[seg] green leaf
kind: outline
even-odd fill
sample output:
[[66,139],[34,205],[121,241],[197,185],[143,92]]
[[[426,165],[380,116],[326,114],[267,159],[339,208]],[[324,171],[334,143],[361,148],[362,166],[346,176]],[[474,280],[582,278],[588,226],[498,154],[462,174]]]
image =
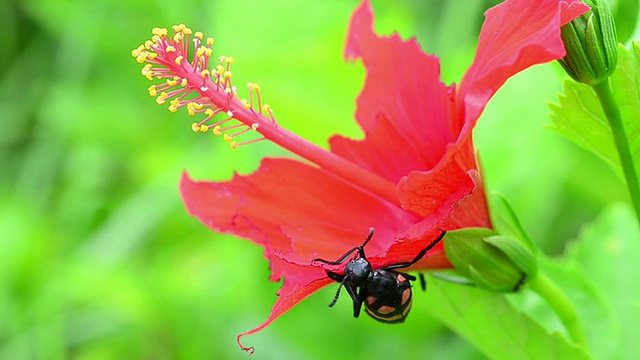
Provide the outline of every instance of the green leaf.
[[[615,354],[615,339],[620,333],[619,323],[609,295],[601,290],[591,279],[588,272],[584,271],[570,260],[554,260],[541,256],[539,260],[540,271],[548,276],[565,294],[577,309],[578,317],[586,336],[593,357],[597,359],[620,359]],[[528,297],[527,311],[540,323],[545,324],[545,328],[550,329],[556,328],[564,333],[564,328],[555,314],[548,311],[548,304],[542,300],[536,306],[535,297]]]
[[[507,296],[473,287],[444,282],[431,277],[430,281],[428,301],[430,314],[471,343],[491,359],[543,359],[548,360],[559,359],[568,359],[577,360],[590,358],[586,352],[574,344],[559,332],[550,332],[528,315],[515,308],[506,298]],[[508,295],[508,296],[521,297],[526,296],[521,294]]]
[[[594,153],[609,163],[617,174],[622,178],[622,170],[608,121],[603,111],[595,92],[589,86],[567,79],[564,83],[564,93],[559,95],[559,104],[549,103],[552,112],[551,116],[553,123],[550,127],[560,133],[579,146]],[[640,44],[634,42],[629,50],[619,44],[618,67],[610,79],[615,100],[620,110],[624,126],[630,146],[636,170],[640,169],[640,108]]]
[[567,266],[580,268],[598,288],[611,302],[615,313],[605,318],[595,318],[587,324],[587,329],[591,326],[597,326],[604,321],[614,323],[615,327],[600,331],[598,335],[598,341],[608,345],[608,358],[633,358],[638,349],[637,340],[640,335],[640,270],[640,237],[634,213],[627,205],[618,204],[607,208],[594,223],[581,232],[580,238],[568,252]]

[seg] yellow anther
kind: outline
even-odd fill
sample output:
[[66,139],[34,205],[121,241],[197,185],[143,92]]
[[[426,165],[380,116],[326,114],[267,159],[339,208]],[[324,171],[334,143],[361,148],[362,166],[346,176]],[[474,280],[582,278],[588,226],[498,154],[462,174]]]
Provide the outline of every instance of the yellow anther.
[[173,86],[177,85],[177,81],[174,77],[174,79],[167,79],[166,82],[169,86]]
[[234,58],[232,57],[226,57],[226,63],[229,64],[230,64],[234,62]]
[[207,69],[205,69],[201,71],[201,75],[204,79],[205,78],[210,75],[210,71]]
[[144,52],[140,52],[136,58],[136,61],[141,64],[145,62],[147,60],[149,53],[145,51]]
[[194,33],[194,37],[200,39],[201,41],[204,37],[204,34],[202,32],[198,31]]
[[215,41],[214,38],[210,37],[208,38],[207,38],[206,42],[208,46],[212,46],[213,45]]
[[193,132],[199,132],[200,130],[200,126],[197,122],[193,122],[191,127],[192,127]]
[[156,85],[150,85],[148,89],[149,95],[153,97],[157,96],[157,92]]
[[225,62],[225,61],[227,57],[225,56],[219,56],[218,59],[220,63]]
[[194,116],[196,113],[195,108],[193,106],[194,103],[191,102],[187,104],[187,111],[190,116]]
[[188,113],[190,116],[194,116],[197,112],[197,111],[202,109],[203,107],[203,105],[195,102],[191,102],[187,104],[187,109]]
[[180,23],[182,24],[172,25],[172,29],[177,32],[181,32],[185,28],[185,24],[184,24]]
[[220,130],[221,127],[218,125],[214,127],[212,132],[213,132],[214,135],[219,136],[223,133]]
[[224,72],[225,71],[223,66],[221,65],[217,65],[216,68],[216,72],[218,75],[222,75]]
[[141,44],[140,46],[134,49],[133,49],[131,53],[134,58],[138,57],[140,53],[144,50],[144,48]]
[[209,127],[208,126],[203,124],[204,125],[200,125],[200,132],[204,132],[206,133],[209,129]]
[[184,57],[183,56],[179,56],[175,59],[175,63],[178,65],[181,65],[181,61],[182,61]]
[[181,84],[182,87],[184,87],[188,84],[188,80],[185,78],[183,78],[180,84]]
[[238,148],[237,143],[235,141],[231,141],[233,142],[230,142],[230,147],[235,150],[236,149]]
[[231,78],[232,76],[232,72],[230,71],[225,71],[224,74],[224,78],[227,79]]
[[258,84],[253,83],[249,83],[248,86],[251,89],[255,91],[259,91],[260,88]]
[[271,110],[272,112],[270,105],[268,104],[264,104],[263,107],[263,111],[269,113]]
[[214,112],[211,108],[205,110],[205,115],[207,115],[207,117],[211,117],[214,116]]
[[177,33],[173,35],[172,39],[176,42],[181,42],[183,39],[184,38],[184,34],[182,33]]
[[176,50],[175,46],[169,45],[165,48],[165,51],[169,53],[170,52],[175,52]]
[[144,44],[144,46],[147,50],[151,50],[151,48],[154,44],[154,42],[150,40],[146,40]]
[[169,111],[176,113],[177,111],[180,106],[180,101],[176,99],[170,101]]
[[198,49],[196,53],[197,57],[199,57],[204,56],[209,57],[212,55],[213,51],[212,49],[203,45],[201,45]]
[[142,67],[141,74],[147,78],[149,80],[153,80],[153,71],[151,70],[152,66],[151,64],[146,64],[143,68]]
[[152,34],[155,35],[162,37],[167,35],[168,34],[168,30],[165,28],[159,28],[157,27],[152,29]]
[[251,127],[253,130],[257,130],[259,126],[259,124],[257,123],[253,123],[251,126]]
[[251,108],[251,104],[245,99],[241,99],[240,101],[244,108],[248,109]]
[[227,134],[224,134],[223,136],[223,140],[229,143],[233,142],[232,141],[232,137]]
[[166,92],[163,91],[156,99],[157,104],[159,104],[160,105],[165,103],[168,96]]
[[188,35],[192,34],[192,29],[188,27],[185,26],[183,30],[183,33]]

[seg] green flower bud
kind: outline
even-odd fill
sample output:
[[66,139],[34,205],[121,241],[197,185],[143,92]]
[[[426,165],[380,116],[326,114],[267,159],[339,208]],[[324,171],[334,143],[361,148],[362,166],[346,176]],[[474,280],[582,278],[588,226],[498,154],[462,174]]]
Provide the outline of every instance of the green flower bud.
[[566,50],[566,56],[558,61],[574,80],[593,86],[607,79],[615,70],[617,63],[617,36],[613,17],[606,0],[581,0],[592,9],[562,27],[561,34]]
[[448,232],[444,240],[445,253],[458,273],[466,277],[479,287],[498,292],[516,292],[527,278],[533,278],[537,273],[537,264],[535,256],[529,248],[513,238],[496,234],[493,230],[482,228],[470,228]]

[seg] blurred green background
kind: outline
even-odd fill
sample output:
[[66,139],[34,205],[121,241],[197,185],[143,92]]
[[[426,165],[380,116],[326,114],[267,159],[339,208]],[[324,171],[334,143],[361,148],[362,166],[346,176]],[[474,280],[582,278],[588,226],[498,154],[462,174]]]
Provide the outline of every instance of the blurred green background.
[[[187,113],[172,114],[147,95],[148,81],[140,75],[140,68],[129,52],[149,37],[151,27],[183,23],[216,38],[216,54],[234,56],[235,83],[257,82],[266,101],[271,104],[280,124],[323,146],[332,133],[362,137],[353,119],[354,103],[365,77],[361,65],[344,63],[341,53],[349,17],[358,1],[224,1],[10,0],[1,5],[0,98],[0,359],[201,359],[246,359],[234,336],[261,323],[267,316],[280,284],[267,282],[269,269],[260,249],[247,241],[213,233],[185,213],[176,186],[184,169],[197,179],[225,180],[235,171],[246,173],[256,168],[262,156],[289,156],[266,141],[234,151],[219,139],[192,133]],[[611,201],[627,201],[625,187],[607,166],[543,126],[550,122],[545,101],[554,100],[563,75],[556,63],[533,68],[511,79],[489,104],[475,133],[488,187],[506,194],[535,241],[550,255],[559,255],[566,244]],[[340,301],[334,309],[326,308],[336,289],[329,286],[297,306],[265,330],[243,340],[256,348],[254,359],[402,358],[483,359],[482,355],[426,314],[427,307],[437,307],[425,293],[415,292],[413,315],[401,326],[384,326],[368,318],[352,319],[349,301]],[[458,81],[472,59],[484,11],[499,1],[406,1],[374,1],[377,31],[387,34],[397,29],[405,37],[416,35],[426,51],[440,55],[444,82]]]

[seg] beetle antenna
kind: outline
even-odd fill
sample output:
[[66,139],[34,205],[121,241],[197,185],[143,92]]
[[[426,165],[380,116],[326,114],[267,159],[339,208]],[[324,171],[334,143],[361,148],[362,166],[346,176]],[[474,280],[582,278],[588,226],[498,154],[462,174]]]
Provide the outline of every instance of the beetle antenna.
[[365,259],[366,259],[366,254],[365,256],[364,248],[372,238],[372,237],[374,233],[374,228],[372,227],[370,227],[368,237],[367,237],[362,245],[355,248],[358,250],[359,257]]
[[344,285],[344,284],[346,281],[347,277],[345,276],[342,280],[333,299],[328,306],[329,308],[333,307],[336,303],[339,297],[341,290]]
[[373,236],[374,232],[374,228],[372,227],[371,226],[369,230],[369,234],[368,236],[361,247],[363,247],[364,248],[371,239]]

